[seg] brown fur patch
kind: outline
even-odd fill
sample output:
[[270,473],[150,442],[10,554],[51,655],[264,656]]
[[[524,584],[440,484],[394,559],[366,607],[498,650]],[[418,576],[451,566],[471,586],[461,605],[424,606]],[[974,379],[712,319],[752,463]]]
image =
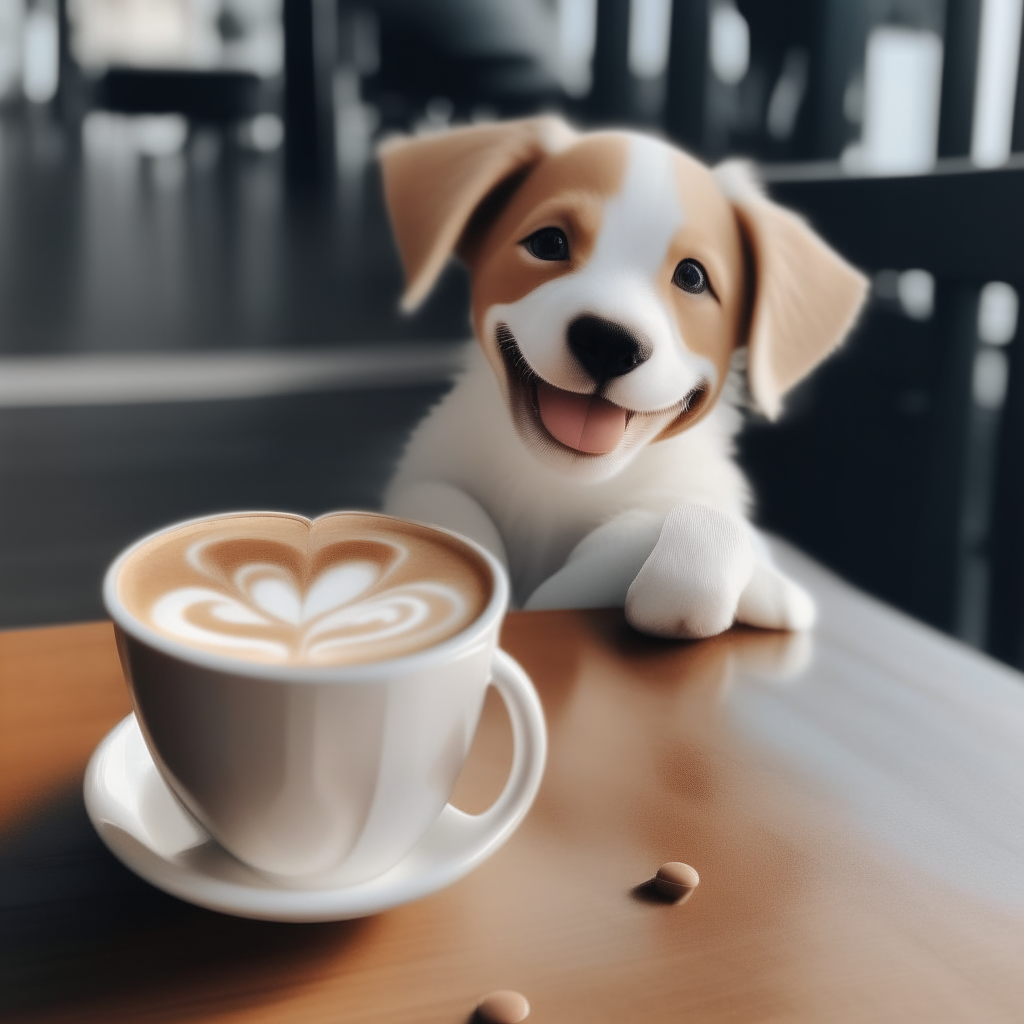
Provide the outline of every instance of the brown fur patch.
[[414,309],[429,291],[481,203],[497,184],[543,159],[547,153],[567,145],[576,134],[558,118],[538,117],[503,123],[469,126],[434,135],[395,139],[384,143],[379,150],[387,206],[406,277],[406,292],[401,303],[405,310]]
[[[669,309],[674,311],[682,339],[689,350],[708,359],[716,368],[717,378],[712,387],[694,400],[689,409],[674,420],[655,439],[660,440],[673,436],[692,425],[710,411],[718,399],[726,380],[733,351],[743,343],[747,319],[748,287],[743,241],[732,206],[722,193],[709,169],[684,153],[674,155],[677,184],[685,220],[669,247],[659,275],[659,290]],[[699,261],[707,272],[711,289],[699,295],[688,294],[672,283],[675,267],[686,257]]]
[[[494,351],[494,340],[483,338],[483,316],[492,305],[515,302],[547,281],[581,269],[589,258],[602,224],[604,202],[620,189],[626,168],[628,140],[611,132],[586,136],[565,152],[547,157],[533,169],[477,247],[468,265],[473,279],[473,322],[475,330],[496,370],[503,373]],[[561,227],[569,241],[570,259],[558,262],[542,262],[530,256],[519,242],[542,227]]]

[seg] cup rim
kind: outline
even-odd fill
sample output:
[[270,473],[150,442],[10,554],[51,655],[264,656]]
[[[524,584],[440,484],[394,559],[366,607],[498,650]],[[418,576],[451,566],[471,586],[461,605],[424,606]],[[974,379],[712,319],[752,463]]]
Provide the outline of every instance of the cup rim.
[[[510,587],[506,570],[492,553],[477,542],[455,531],[428,523],[378,512],[355,509],[338,509],[310,518],[297,513],[263,510],[234,511],[194,517],[164,526],[134,541],[117,555],[106,571],[102,587],[103,602],[115,625],[138,642],[186,663],[221,673],[287,683],[361,683],[377,680],[455,660],[465,648],[478,642],[503,618],[508,605]],[[442,642],[399,657],[361,663],[317,666],[261,662],[207,651],[173,640],[142,622],[127,609],[117,593],[117,581],[126,560],[143,546],[167,533],[196,524],[240,517],[265,516],[298,519],[311,525],[319,519],[340,514],[353,514],[413,524],[448,536],[478,554],[489,568],[492,581],[492,594],[482,612],[465,628]]]

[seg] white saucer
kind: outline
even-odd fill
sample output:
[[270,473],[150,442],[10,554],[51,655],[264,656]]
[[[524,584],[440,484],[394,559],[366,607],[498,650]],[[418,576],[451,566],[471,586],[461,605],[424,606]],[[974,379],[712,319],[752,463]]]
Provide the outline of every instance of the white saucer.
[[450,847],[455,819],[471,818],[449,805],[417,846],[390,870],[374,879],[354,885],[295,888],[285,888],[238,861],[217,844],[179,804],[160,775],[148,751],[134,715],[130,714],[105,737],[93,754],[85,776],[84,795],[87,812],[102,841],[125,866],[161,890],[199,906],[239,916],[269,920],[300,922],[336,920],[367,916],[422,897],[447,886],[476,866],[480,859],[452,859]]

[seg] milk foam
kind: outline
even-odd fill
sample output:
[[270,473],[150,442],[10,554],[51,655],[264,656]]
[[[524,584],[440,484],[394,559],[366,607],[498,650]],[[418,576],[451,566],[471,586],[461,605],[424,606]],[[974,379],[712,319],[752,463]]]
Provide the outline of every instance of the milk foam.
[[[465,555],[411,532],[407,537],[397,530],[335,530],[318,566],[316,545],[300,547],[295,536],[272,537],[273,529],[254,539],[253,531],[227,519],[211,521],[215,526],[154,553],[150,577],[131,610],[158,631],[185,644],[250,660],[315,664],[354,663],[396,656],[442,642],[475,620],[483,606],[479,575]],[[159,576],[166,581],[174,559],[179,567],[177,585],[159,587]],[[137,564],[130,567],[129,576],[145,576],[145,547]],[[290,518],[281,533],[294,533]],[[360,521],[373,517],[346,514]]]

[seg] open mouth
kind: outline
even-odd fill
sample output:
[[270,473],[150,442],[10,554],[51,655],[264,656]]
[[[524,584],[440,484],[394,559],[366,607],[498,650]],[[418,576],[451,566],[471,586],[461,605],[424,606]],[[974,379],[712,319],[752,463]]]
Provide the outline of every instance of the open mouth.
[[520,419],[527,415],[556,442],[578,453],[588,455],[604,455],[613,451],[621,442],[633,413],[595,394],[570,392],[552,385],[536,374],[523,355],[510,328],[504,322],[496,326],[496,338],[507,372],[512,393],[514,414]]
[[618,449],[634,419],[656,419],[668,422],[695,409],[708,386],[703,381],[675,407],[654,412],[639,412],[619,406],[595,393],[576,393],[559,388],[542,379],[531,367],[520,349],[513,333],[506,323],[498,323],[495,329],[496,338],[506,369],[511,393],[513,414],[521,430],[540,432],[549,440],[577,454],[587,456],[604,456]]
[[560,389],[539,379],[535,385],[537,411],[542,424],[555,439],[566,446],[587,454],[601,455],[610,453],[619,445],[625,433],[630,414],[627,410],[595,395],[579,394]]

